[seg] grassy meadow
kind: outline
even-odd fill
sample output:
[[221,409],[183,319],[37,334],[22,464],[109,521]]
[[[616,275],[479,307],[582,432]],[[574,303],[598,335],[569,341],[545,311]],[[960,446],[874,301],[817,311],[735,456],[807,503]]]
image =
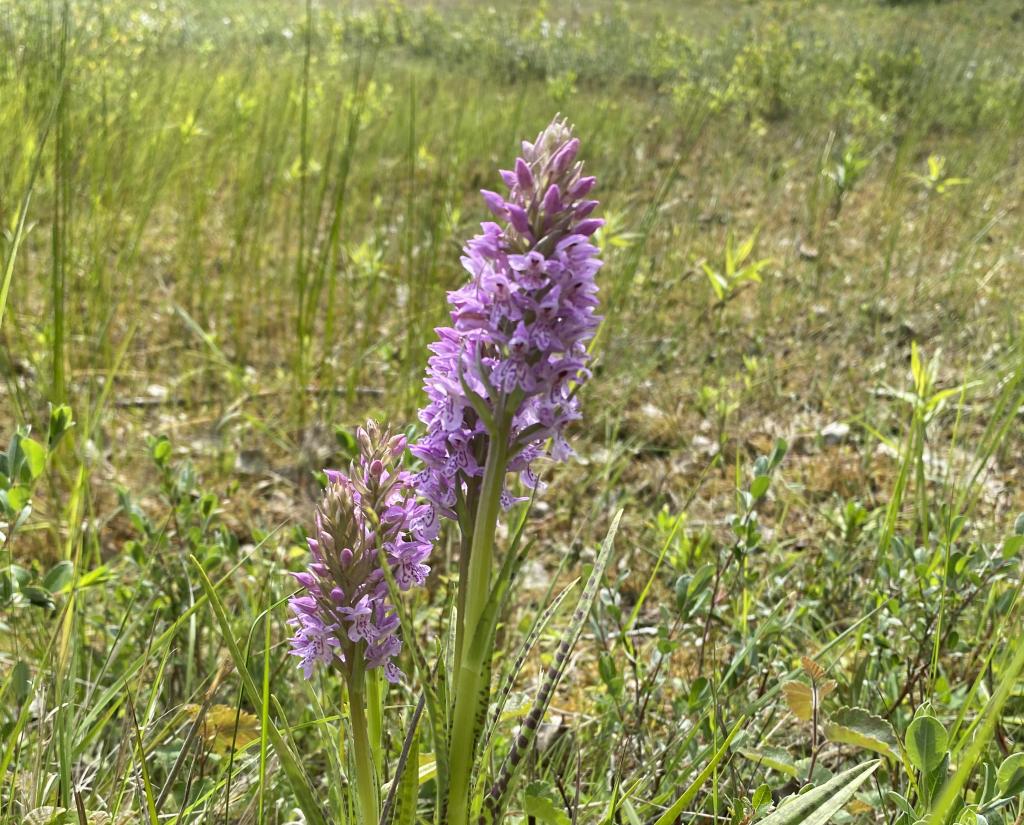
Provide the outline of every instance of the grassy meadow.
[[[550,487],[529,509],[529,554],[499,628],[494,673],[513,684],[487,758],[499,764],[572,609],[556,614],[519,670],[515,657],[537,614],[591,565],[617,509],[625,511],[609,569],[504,821],[560,825],[760,822],[787,795],[878,764],[821,818],[775,818],[779,822],[1018,825],[1024,820],[1024,431],[1024,5],[1018,0],[640,1],[518,4],[253,0],[0,0],[0,448],[0,694],[0,824],[307,823],[275,736],[299,756],[305,783],[331,823],[348,821],[338,679],[305,680],[287,650],[286,600],[303,565],[322,470],[350,460],[356,427],[372,416],[415,434],[428,346],[447,313],[445,294],[465,281],[459,248],[489,216],[479,195],[558,111],[574,124],[588,172],[599,177],[602,323],[572,440],[579,456],[544,472]],[[429,587],[407,604],[429,656],[446,643],[443,620],[453,598],[459,544],[447,531],[435,550]],[[434,822],[432,744],[425,732],[419,745],[418,821]],[[403,731],[420,694],[416,675],[388,694],[387,717]]]

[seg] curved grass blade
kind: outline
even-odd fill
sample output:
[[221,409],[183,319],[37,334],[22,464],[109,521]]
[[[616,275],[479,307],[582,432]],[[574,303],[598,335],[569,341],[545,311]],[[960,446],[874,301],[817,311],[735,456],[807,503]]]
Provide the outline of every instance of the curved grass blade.
[[506,704],[521,670],[540,637],[560,608],[562,603],[580,580],[576,578],[556,596],[537,619],[530,630],[509,670],[509,674],[497,698],[495,709],[483,734],[483,753],[487,753],[493,745],[493,739]]
[[409,768],[408,761],[418,765],[418,739],[416,732],[418,719],[423,707],[422,696],[410,730],[411,736],[408,740],[409,746],[403,753],[403,760],[397,769],[402,773],[396,773],[395,781],[399,782],[397,798],[398,802],[396,820],[397,825],[415,825],[416,821],[418,789],[419,789],[418,773]]
[[380,825],[387,825],[391,818],[391,812],[397,801],[398,806],[395,821],[401,825],[415,825],[415,803],[419,785],[418,772],[407,768],[410,760],[414,765],[418,765],[418,740],[417,735],[419,722],[425,705],[426,693],[421,694],[409,723],[409,728],[406,735],[401,753],[381,812]]
[[733,727],[721,746],[715,753],[707,765],[669,809],[656,820],[655,825],[670,825],[678,819],[706,782],[728,751],[731,743],[741,728],[746,719],[741,717]]
[[[266,728],[267,734],[295,795],[298,804],[308,821],[314,825],[328,825],[317,802],[308,778],[295,755],[273,721],[268,718]],[[220,626],[222,636],[241,679],[243,690],[249,702],[255,707],[263,708],[262,693],[250,674],[245,660],[236,640],[224,605],[198,559],[189,556],[197,571],[200,582]],[[280,713],[280,707],[275,697],[271,697]]]
[[480,819],[481,825],[490,825],[501,821],[512,790],[524,763],[524,756],[533,745],[539,725],[546,713],[555,689],[564,674],[572,650],[578,640],[595,599],[611,556],[614,540],[622,515],[621,509],[615,515],[569,626],[564,634],[531,710],[517,732],[512,748],[504,760],[498,777],[486,795]]
[[[970,746],[959,760],[957,769],[951,778],[947,781],[924,821],[929,825],[940,825],[955,805],[958,796],[981,758],[985,748],[992,740],[1004,706],[1010,698],[1024,669],[1024,644],[1018,643],[1006,668],[1001,670],[996,688],[979,718],[983,720],[974,735]],[[973,732],[969,728],[961,738],[957,748],[961,749]]]

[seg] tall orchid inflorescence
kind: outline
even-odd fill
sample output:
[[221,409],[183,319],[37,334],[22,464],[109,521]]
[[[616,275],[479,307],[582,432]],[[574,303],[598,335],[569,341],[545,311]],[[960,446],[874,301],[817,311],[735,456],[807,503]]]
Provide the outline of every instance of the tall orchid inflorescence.
[[381,562],[386,559],[397,586],[404,591],[423,583],[430,569],[425,563],[437,534],[437,522],[432,505],[419,503],[409,473],[396,467],[396,461],[406,449],[405,436],[392,436],[371,421],[356,434],[361,454],[347,475],[336,470],[327,470],[328,484],[315,516],[315,536],[307,539],[313,559],[307,571],[295,575],[306,592],[290,599],[293,626],[292,653],[300,657],[307,679],[317,665],[334,665],[350,671],[359,661],[366,671],[381,667],[388,681],[397,682],[401,675],[392,660],[402,647],[396,632],[399,621],[389,601],[388,583]]
[[[580,416],[573,387],[588,378],[586,344],[598,325],[595,275],[602,263],[590,238],[603,222],[590,216],[598,202],[586,198],[596,180],[582,175],[582,164],[576,160],[579,144],[564,121],[555,119],[532,143],[526,142],[513,170],[500,172],[510,192],[507,197],[484,190],[485,203],[503,223],[485,222],[481,233],[467,243],[462,262],[472,280],[449,294],[452,326],[438,329],[439,340],[432,345],[425,383],[429,404],[419,413],[428,433],[411,449],[427,466],[418,479],[420,490],[445,516],[454,517],[471,504],[473,489],[484,475],[489,440],[500,434],[506,443],[507,470],[518,473],[529,489],[538,485],[532,464],[544,454],[561,461],[572,453],[563,433],[567,424]],[[506,507],[514,500],[503,485],[502,502]]]
[[542,456],[562,461],[572,453],[565,436],[566,424],[581,417],[575,388],[589,377],[587,345],[598,327],[596,274],[601,265],[598,248],[589,240],[603,222],[590,216],[598,203],[587,197],[595,182],[576,159],[580,145],[563,119],[556,119],[531,143],[525,141],[512,171],[501,171],[509,195],[483,191],[485,202],[500,222],[482,223],[482,232],[467,243],[461,260],[471,279],[448,296],[452,325],[439,329],[428,364],[425,387],[429,402],[419,414],[428,431],[411,449],[426,467],[417,477],[418,488],[440,514],[457,520],[462,537],[454,660],[454,707],[451,716],[448,795],[442,819],[451,825],[466,825],[470,815],[470,788],[482,714],[486,713],[495,620],[491,586],[495,536],[499,512],[516,501],[506,483],[510,473],[519,475],[526,488],[538,488],[534,465]]

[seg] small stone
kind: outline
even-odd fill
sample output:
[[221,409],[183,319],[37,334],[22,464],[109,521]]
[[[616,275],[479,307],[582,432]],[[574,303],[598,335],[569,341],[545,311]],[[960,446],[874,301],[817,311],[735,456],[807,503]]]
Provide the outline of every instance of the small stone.
[[820,434],[825,444],[831,446],[844,442],[848,439],[850,432],[850,428],[848,424],[841,422],[832,422],[820,430]]
[[798,253],[801,258],[805,260],[816,260],[819,256],[819,250],[815,247],[801,240],[798,246]]

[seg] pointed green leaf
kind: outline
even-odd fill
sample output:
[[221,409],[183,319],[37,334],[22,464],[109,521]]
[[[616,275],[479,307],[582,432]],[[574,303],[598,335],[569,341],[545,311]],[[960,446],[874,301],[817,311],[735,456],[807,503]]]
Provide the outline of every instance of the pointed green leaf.
[[52,451],[64,435],[74,424],[71,408],[66,405],[59,405],[59,406],[51,408],[47,439],[48,448]]
[[742,264],[749,256],[753,250],[758,234],[758,230],[755,230],[753,234],[748,237],[740,246],[736,254],[735,259],[735,264]]
[[45,468],[46,460],[46,449],[40,444],[34,440],[28,437],[22,437],[20,441],[20,446],[25,458],[30,475],[33,480],[39,477]]
[[873,715],[863,708],[851,707],[842,707],[831,715],[830,723],[825,727],[825,736],[832,742],[852,745],[870,750],[883,755],[898,758],[899,746],[896,734],[891,724],[881,717]]
[[997,776],[998,787],[1001,795],[1011,797],[1024,793],[1024,753],[1017,753],[1006,758],[1000,766]]
[[72,562],[67,560],[63,560],[54,565],[47,573],[42,582],[43,587],[51,593],[57,593],[65,589],[73,579],[74,575],[74,566]]
[[759,499],[765,495],[769,488],[770,484],[770,477],[766,475],[760,475],[755,478],[751,484],[750,491],[751,496],[755,499]]
[[738,752],[747,759],[793,778],[797,778],[800,773],[789,753],[781,748],[765,747],[758,749],[739,748]]
[[865,765],[857,766],[841,773],[819,787],[783,801],[778,809],[760,821],[761,825],[824,825],[849,802],[858,789],[878,767],[879,762],[875,761]]

